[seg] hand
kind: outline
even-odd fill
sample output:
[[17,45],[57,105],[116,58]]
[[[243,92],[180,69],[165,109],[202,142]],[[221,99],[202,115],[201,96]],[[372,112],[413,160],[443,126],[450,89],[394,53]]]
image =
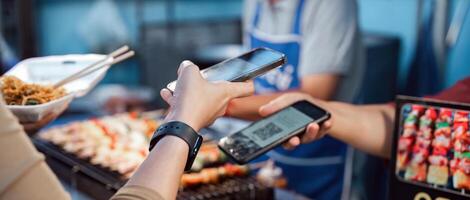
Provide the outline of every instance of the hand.
[[237,83],[224,81],[216,82],[207,82],[201,75],[198,67],[189,61],[183,61],[178,70],[178,78],[176,87],[173,94],[167,89],[161,89],[161,97],[171,106],[166,121],[183,121],[197,131],[202,128],[212,123],[216,118],[224,115],[228,103],[231,99],[248,96],[254,94],[254,87],[252,83],[238,82]]
[[[302,100],[306,100],[312,103],[321,107],[327,107],[323,105],[326,104],[319,100],[315,100],[307,94],[297,93],[288,93],[290,94],[285,94],[277,98],[265,105],[261,107],[259,111],[260,115],[264,117],[272,114],[294,103]],[[297,136],[292,137],[285,143],[282,145],[287,149],[292,149],[301,144],[302,143],[308,143],[319,139],[323,137],[331,127],[333,122],[333,115],[329,120],[325,121],[321,126],[316,123],[312,123],[307,126],[306,131],[301,137]]]

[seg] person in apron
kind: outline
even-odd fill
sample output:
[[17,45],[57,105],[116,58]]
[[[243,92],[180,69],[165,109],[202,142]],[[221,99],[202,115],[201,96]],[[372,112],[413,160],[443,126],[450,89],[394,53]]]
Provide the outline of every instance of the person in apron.
[[[294,150],[286,150],[280,147],[272,151],[267,154],[277,165],[283,169],[283,173],[288,181],[288,188],[296,191],[314,199],[341,199],[343,191],[343,178],[345,174],[345,158],[349,148],[343,143],[328,136],[313,143],[302,145]],[[301,78],[299,72],[299,66],[303,37],[301,29],[301,21],[304,4],[312,3],[304,0],[299,0],[296,6],[296,11],[293,20],[291,30],[288,34],[271,34],[264,32],[258,28],[261,14],[264,8],[262,4],[267,2],[257,1],[255,12],[252,18],[251,28],[246,31],[245,43],[248,43],[250,48],[265,47],[273,49],[284,53],[287,58],[287,63],[281,67],[255,79],[254,80],[255,91],[261,97],[265,95],[275,94],[281,91],[299,90],[301,86]],[[265,156],[255,161],[266,159]],[[246,104],[250,106],[256,103]],[[272,4],[275,2],[268,2]]]

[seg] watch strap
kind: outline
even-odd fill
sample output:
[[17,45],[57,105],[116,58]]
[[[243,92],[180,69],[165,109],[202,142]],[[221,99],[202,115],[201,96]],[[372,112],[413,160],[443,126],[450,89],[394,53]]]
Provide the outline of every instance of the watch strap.
[[191,169],[192,165],[202,143],[203,139],[193,128],[186,124],[182,122],[177,121],[173,121],[161,125],[156,131],[153,136],[150,142],[149,150],[150,152],[160,139],[167,135],[170,135],[178,137],[182,139],[187,143],[189,148],[188,152],[188,156],[185,168],[185,171],[189,171]]

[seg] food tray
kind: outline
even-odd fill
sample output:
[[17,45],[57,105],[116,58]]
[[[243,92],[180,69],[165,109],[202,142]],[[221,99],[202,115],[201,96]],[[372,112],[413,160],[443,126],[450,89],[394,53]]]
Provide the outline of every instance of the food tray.
[[[46,161],[55,173],[62,179],[69,182],[79,190],[96,199],[108,199],[121,187],[127,182],[122,178],[119,174],[97,165],[93,165],[87,161],[79,158],[72,154],[66,152],[59,147],[46,141],[33,137],[32,140],[37,149],[46,156]],[[196,200],[211,199],[222,199],[226,200],[233,199],[274,199],[274,193],[273,188],[266,187],[260,184],[252,177],[237,177],[227,179],[217,184],[209,184],[185,188],[179,191],[177,199],[185,200],[186,199]]]
[[[468,133],[470,105],[452,102],[448,102],[403,96],[398,96],[396,104],[396,112],[395,131],[392,142],[392,154],[391,158],[392,168],[390,171],[391,180],[389,184],[389,199],[411,199],[413,198],[424,199],[428,197],[434,199],[442,198],[445,199],[468,199],[470,196],[470,190],[465,188],[468,184],[462,176],[468,179],[469,175],[461,175],[465,170],[461,167],[465,165],[451,164],[462,162],[469,159],[462,155],[469,149],[457,148],[458,146],[465,147],[461,141],[469,141],[469,131]],[[456,174],[460,175],[456,178]]]

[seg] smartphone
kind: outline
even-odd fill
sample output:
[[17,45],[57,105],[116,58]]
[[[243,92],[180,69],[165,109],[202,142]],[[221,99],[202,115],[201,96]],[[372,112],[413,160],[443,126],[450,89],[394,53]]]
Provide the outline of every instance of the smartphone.
[[218,144],[219,148],[235,161],[240,164],[244,164],[250,161],[283,143],[292,137],[303,133],[309,123],[315,122],[320,124],[330,118],[329,112],[307,101],[299,101],[261,120],[254,122],[247,127],[233,134],[220,139]]
[[[209,81],[218,81],[222,80],[234,82],[240,82],[248,80],[263,74],[275,68],[282,66],[286,62],[286,58],[284,54],[274,50],[266,48],[257,48],[252,50],[237,57],[226,60],[219,63],[203,70],[201,70],[201,73],[204,78]],[[176,87],[176,81],[173,81],[166,86],[170,91],[174,91]]]

